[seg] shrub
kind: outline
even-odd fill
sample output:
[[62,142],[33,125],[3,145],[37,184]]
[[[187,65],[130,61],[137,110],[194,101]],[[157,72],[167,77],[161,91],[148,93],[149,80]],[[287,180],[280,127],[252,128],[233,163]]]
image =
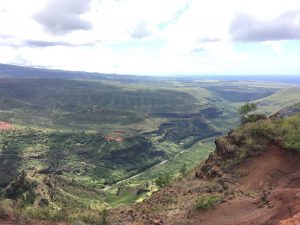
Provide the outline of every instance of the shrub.
[[171,182],[172,178],[171,178],[170,174],[164,174],[162,175],[161,175],[155,180],[155,184],[160,187],[164,187],[166,186]]
[[282,122],[282,128],[283,126],[282,132],[284,147],[289,148],[287,149],[292,149],[300,151],[300,115],[296,116],[295,116],[287,118],[286,120]]
[[207,210],[211,209],[216,205],[222,202],[222,197],[217,195],[211,194],[208,195],[203,195],[199,197],[198,198],[195,205],[194,206],[195,209],[200,210]]
[[284,141],[284,147],[290,149],[292,149],[300,151],[300,133],[298,132],[289,132],[286,136],[285,134]]
[[107,210],[105,207],[102,212],[101,223],[101,225],[106,225],[107,223]]
[[185,176],[187,172],[187,164],[185,163],[183,163],[182,166],[181,166],[179,171],[182,176]]
[[259,114],[249,114],[247,118],[246,122],[255,122],[257,121],[266,119],[267,117],[263,115]]
[[241,123],[244,124],[248,122],[249,122],[249,117],[251,117],[251,114],[249,114],[257,109],[257,104],[253,103],[247,103],[243,105],[239,108],[240,119],[241,117]]

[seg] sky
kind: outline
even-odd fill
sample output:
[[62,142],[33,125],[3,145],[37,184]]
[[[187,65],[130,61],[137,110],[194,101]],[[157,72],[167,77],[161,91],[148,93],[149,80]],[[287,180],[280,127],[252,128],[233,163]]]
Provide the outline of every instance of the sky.
[[107,73],[146,75],[208,75],[212,74],[225,75],[300,75],[300,1],[296,0],[206,0],[56,0],[0,0],[0,63],[4,63],[47,68]]

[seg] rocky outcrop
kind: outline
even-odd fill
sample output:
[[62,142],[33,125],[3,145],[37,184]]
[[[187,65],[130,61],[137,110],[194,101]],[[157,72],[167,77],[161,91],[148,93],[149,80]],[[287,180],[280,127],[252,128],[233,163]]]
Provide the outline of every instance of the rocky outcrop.
[[[247,148],[251,147],[246,145],[246,140],[247,140],[246,136],[242,134],[235,130],[232,130],[226,135],[216,139],[215,142],[216,147],[215,152],[211,153],[208,158],[202,166],[198,167],[195,171],[195,175],[197,178],[210,177],[210,178],[217,177],[222,177],[222,174],[228,172],[226,169],[230,163],[230,168],[234,167],[235,163],[239,163],[242,159],[241,157],[247,157]],[[242,148],[245,151],[241,151]],[[243,155],[240,154],[243,153]]]

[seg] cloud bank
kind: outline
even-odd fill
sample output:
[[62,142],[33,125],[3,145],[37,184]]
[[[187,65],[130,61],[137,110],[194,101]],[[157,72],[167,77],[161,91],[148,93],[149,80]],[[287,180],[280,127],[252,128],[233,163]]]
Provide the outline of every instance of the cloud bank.
[[300,11],[291,11],[285,13],[278,17],[274,19],[266,21],[257,20],[255,18],[245,14],[240,14],[235,17],[230,27],[230,32],[234,41],[249,42],[275,41],[278,40],[291,40],[300,39]]
[[89,11],[90,7],[91,0],[51,0],[47,6],[41,11],[37,13],[34,17],[35,21],[42,25],[45,29],[47,31],[53,34],[63,34],[68,33],[72,31],[79,30],[91,30],[92,28],[91,23],[81,18],[81,15]]
[[33,40],[27,40],[23,42],[23,45],[27,46],[36,47],[52,47],[57,46],[74,47],[78,47],[91,46],[95,45],[92,43],[74,44],[66,42],[60,41],[51,41]]

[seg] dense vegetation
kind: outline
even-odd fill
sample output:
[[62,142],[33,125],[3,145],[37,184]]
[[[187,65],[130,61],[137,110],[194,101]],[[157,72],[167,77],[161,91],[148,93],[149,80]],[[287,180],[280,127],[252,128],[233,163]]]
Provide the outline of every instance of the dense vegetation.
[[216,205],[220,203],[222,201],[222,197],[219,196],[214,194],[206,194],[208,195],[203,195],[198,198],[195,205],[194,206],[195,209],[200,210],[208,210],[212,208]]
[[[279,116],[274,116],[254,122],[249,122],[242,125],[236,129],[231,130],[227,135],[217,139],[215,143],[217,151],[211,156],[211,159],[226,159],[219,162],[221,168],[225,171],[231,171],[238,165],[253,155],[257,154],[260,150],[264,149],[270,144],[275,144],[280,146],[287,151],[299,151],[300,143],[299,129],[300,121],[300,114],[296,114],[286,118],[282,118]],[[206,171],[206,167],[202,170]]]
[[296,115],[289,117],[285,119],[277,118],[261,120],[261,121],[254,123],[249,123],[239,129],[243,134],[247,134],[250,140],[254,141],[261,138],[267,138],[275,141],[282,144],[286,148],[292,150],[300,150],[300,115],[296,113]]
[[129,138],[121,142],[108,141],[98,133],[70,132],[44,132],[28,129],[23,130],[4,132],[0,133],[1,137],[0,145],[1,147],[1,165],[0,172],[3,178],[0,183],[1,187],[5,187],[13,178],[21,168],[27,170],[33,169],[43,174],[52,173],[58,174],[72,178],[82,184],[86,183],[90,186],[100,187],[105,184],[110,184],[133,175],[158,162],[164,157],[164,153],[157,151],[147,139],[141,136],[137,136]]

